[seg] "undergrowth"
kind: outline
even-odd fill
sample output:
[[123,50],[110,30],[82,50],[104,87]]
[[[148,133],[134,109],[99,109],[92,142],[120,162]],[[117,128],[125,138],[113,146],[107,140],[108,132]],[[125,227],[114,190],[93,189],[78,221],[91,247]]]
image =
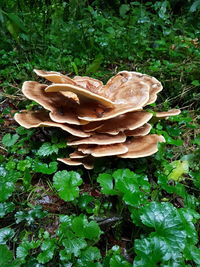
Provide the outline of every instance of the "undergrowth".
[[[0,121],[2,133],[0,163],[0,216],[1,220],[0,239],[0,267],[31,266],[56,266],[115,267],[122,266],[147,267],[162,266],[169,267],[200,266],[200,253],[198,236],[200,232],[199,217],[200,168],[199,131],[199,67],[200,63],[199,40],[199,1],[187,1],[179,8],[179,1],[134,1],[102,1],[75,1],[57,1],[1,1],[0,6],[1,33],[0,54],[1,105]],[[37,79],[32,73],[32,68],[61,71],[70,75],[89,75],[107,81],[109,77],[121,70],[139,71],[154,76],[163,83],[164,87],[154,108],[160,110],[176,106],[181,108],[182,113],[167,120],[151,120],[152,133],[161,134],[165,137],[167,143],[159,145],[159,152],[153,156],[141,159],[128,160],[109,158],[104,158],[96,160],[94,170],[86,171],[81,168],[71,168],[55,161],[59,157],[66,157],[71,151],[67,144],[68,134],[51,128],[27,129],[19,127],[13,119],[14,113],[21,109],[37,110],[37,104],[23,98],[20,87],[23,81]]]

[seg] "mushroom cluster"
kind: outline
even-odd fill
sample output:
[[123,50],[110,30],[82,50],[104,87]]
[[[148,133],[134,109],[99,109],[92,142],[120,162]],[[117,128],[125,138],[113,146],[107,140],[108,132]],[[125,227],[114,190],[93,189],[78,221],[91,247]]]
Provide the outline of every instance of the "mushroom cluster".
[[[74,147],[75,151],[69,155],[69,158],[58,158],[59,161],[69,165],[82,165],[87,169],[93,169],[93,162],[95,157],[116,156],[120,158],[137,158],[149,156],[157,152],[157,146],[158,142],[165,142],[164,137],[154,134],[149,134],[152,126],[147,122],[152,118],[153,114],[144,110],[143,107],[155,102],[157,98],[157,93],[162,90],[162,85],[156,78],[136,72],[121,71],[110,79],[105,85],[100,81],[95,78],[76,76],[72,79],[60,73],[51,71],[34,70],[37,75],[53,83],[49,85],[31,81],[24,82],[22,89],[23,94],[29,99],[33,100],[44,108],[37,111],[25,111],[15,114],[15,120],[22,126],[26,128],[42,127],[45,126],[58,127],[70,134],[67,144]],[[174,109],[166,112],[157,112],[155,116],[160,117],[166,117],[179,114],[180,110]]]

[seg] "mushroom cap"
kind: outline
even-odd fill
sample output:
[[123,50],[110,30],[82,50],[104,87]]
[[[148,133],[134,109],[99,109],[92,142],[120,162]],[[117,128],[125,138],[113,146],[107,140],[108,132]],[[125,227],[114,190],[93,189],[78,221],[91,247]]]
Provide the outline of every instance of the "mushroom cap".
[[58,72],[51,71],[47,71],[34,69],[33,71],[39,76],[48,80],[54,83],[66,83],[74,85],[76,85],[76,82],[75,82],[70,78],[69,77]]
[[69,155],[71,159],[75,159],[84,158],[88,156],[87,154],[84,154],[80,151],[75,151]]
[[94,165],[93,167],[93,161],[91,159],[87,158],[79,159],[63,158],[57,158],[57,160],[71,166],[78,166],[82,165],[87,169],[89,169],[87,170],[93,169]]
[[102,81],[89,77],[85,76],[75,76],[73,79],[73,81],[75,81],[77,86],[80,86],[84,88],[93,92],[94,93],[99,94],[99,89],[103,87],[103,85]]
[[132,72],[122,71],[117,74],[119,74],[123,75],[129,79],[133,79],[131,80],[137,79],[138,81],[138,79],[142,81],[146,84],[148,84],[149,88],[149,98],[147,102],[144,104],[146,105],[154,103],[156,101],[158,92],[160,92],[163,88],[162,84],[154,77],[144,74],[137,72]]
[[165,142],[165,140],[163,136],[155,135],[157,134],[154,134],[150,135],[143,136],[137,137],[135,137],[130,140],[126,141],[124,144],[124,146],[126,146],[128,150],[129,151],[123,154],[119,155],[118,156],[118,157],[123,158],[137,158],[149,156],[157,152],[158,151],[158,147],[157,146],[158,142]]
[[63,124],[55,122],[50,119],[49,114],[45,111],[38,111],[36,112],[29,111],[21,113],[16,113],[14,117],[15,120],[22,126],[29,129],[30,128],[41,127],[45,126],[58,127],[65,131],[66,131],[71,134],[78,137],[88,137],[91,135],[87,133],[86,133],[80,129],[76,126],[72,126],[68,124]]
[[[153,115],[151,113],[144,111],[134,111],[136,112],[132,112],[124,114],[104,122],[104,124],[96,130],[96,132],[101,133],[107,133],[113,135],[115,135],[126,130],[133,130],[144,125],[146,123],[151,119]],[[82,126],[84,128],[83,129],[88,126]]]
[[166,117],[179,115],[181,113],[180,109],[172,109],[167,111],[161,112],[156,112],[156,117],[161,118],[166,118]]
[[90,154],[95,157],[99,157],[110,156],[122,154],[127,152],[128,150],[128,148],[121,143],[117,143],[119,144],[103,145],[92,145],[94,146],[86,145],[81,145],[78,147],[78,151],[80,151],[85,154]]
[[56,92],[63,92],[67,91],[75,93],[78,97],[80,101],[86,102],[90,102],[87,100],[94,100],[99,103],[106,107],[113,107],[114,105],[114,103],[110,100],[100,95],[93,93],[93,92],[79,86],[68,84],[52,84],[45,89],[45,92],[49,93]]
[[[25,81],[22,87],[22,91],[23,93],[28,99],[33,100],[42,106],[46,109],[50,111],[50,118],[54,121],[61,123],[67,123],[79,125],[83,123],[77,118],[75,111],[74,113],[74,109],[78,104],[74,101],[72,99],[66,98],[61,94],[59,93],[46,93],[44,89],[48,86],[47,85],[32,81]],[[62,100],[67,100],[66,102]]]
[[113,144],[121,143],[125,142],[126,138],[126,135],[122,132],[116,135],[102,134],[93,134],[93,135],[89,137],[76,140],[69,141],[67,144],[70,146],[86,144],[104,145]]
[[82,126],[85,132],[92,132],[96,130],[102,126],[103,126],[104,121],[99,121],[95,122],[90,122],[83,126]]
[[122,71],[124,72],[120,72],[116,75],[111,78],[102,89],[102,94],[107,98],[111,100],[116,104],[125,104],[127,105],[132,104],[132,106],[136,105],[137,106],[143,107],[146,102],[148,101],[149,97],[149,85],[142,80],[139,76],[127,71]]
[[151,126],[149,123],[147,123],[142,126],[136,129],[132,130],[127,130],[124,132],[126,136],[143,136],[147,135],[150,131],[152,127]]

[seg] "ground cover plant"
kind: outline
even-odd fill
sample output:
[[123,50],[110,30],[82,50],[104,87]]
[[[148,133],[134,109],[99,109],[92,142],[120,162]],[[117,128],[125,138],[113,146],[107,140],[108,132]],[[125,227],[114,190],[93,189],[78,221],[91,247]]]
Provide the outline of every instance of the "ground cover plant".
[[[0,184],[0,266],[9,266],[142,266],[200,266],[199,231],[200,154],[199,145],[199,93],[200,81],[199,77],[200,61],[199,38],[199,1],[78,1],[74,0],[68,1],[51,0],[45,1],[9,1],[0,2],[1,37],[0,50],[1,112],[0,117],[1,129]],[[164,88],[156,103],[149,106],[150,110],[167,110],[171,108],[181,108],[181,114],[167,120],[154,118],[150,121],[152,127],[151,134],[164,135],[166,143],[159,144],[159,150],[155,155],[141,159],[102,158],[96,162],[93,170],[88,171],[80,167],[69,167],[55,160],[73,152],[66,142],[67,133],[53,128],[26,129],[18,125],[13,118],[18,110],[38,110],[38,104],[24,98],[21,92],[21,85],[26,80],[43,81],[32,73],[33,68],[60,71],[72,77],[76,75],[88,75],[106,82],[110,77],[123,70],[136,71],[152,75],[162,82]]]

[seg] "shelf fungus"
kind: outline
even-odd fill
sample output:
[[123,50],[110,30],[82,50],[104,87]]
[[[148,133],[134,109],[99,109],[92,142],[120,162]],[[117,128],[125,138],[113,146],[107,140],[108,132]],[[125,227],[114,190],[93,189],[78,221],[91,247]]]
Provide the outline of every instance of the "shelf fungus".
[[137,158],[149,156],[157,152],[157,147],[159,142],[165,142],[164,137],[156,134],[150,134],[151,128],[150,119],[154,116],[158,118],[165,118],[179,114],[181,110],[175,109],[167,111],[154,111],[144,110],[144,107],[155,102],[158,94],[163,88],[161,84],[156,78],[137,72],[122,71],[110,78],[105,85],[99,80],[85,76],[77,76],[71,78],[58,72],[38,70],[34,70],[37,75],[46,80],[44,84],[33,81],[28,81],[24,82],[22,89],[23,94],[29,99],[38,103],[43,108],[36,111],[25,111],[15,114],[15,120],[21,125],[26,128],[45,127],[57,127],[66,132],[70,135],[66,142],[75,150],[66,158],[58,158],[58,160],[68,165],[75,166],[83,165],[87,169],[92,169],[94,164],[94,159],[99,157],[114,156],[121,158]]

